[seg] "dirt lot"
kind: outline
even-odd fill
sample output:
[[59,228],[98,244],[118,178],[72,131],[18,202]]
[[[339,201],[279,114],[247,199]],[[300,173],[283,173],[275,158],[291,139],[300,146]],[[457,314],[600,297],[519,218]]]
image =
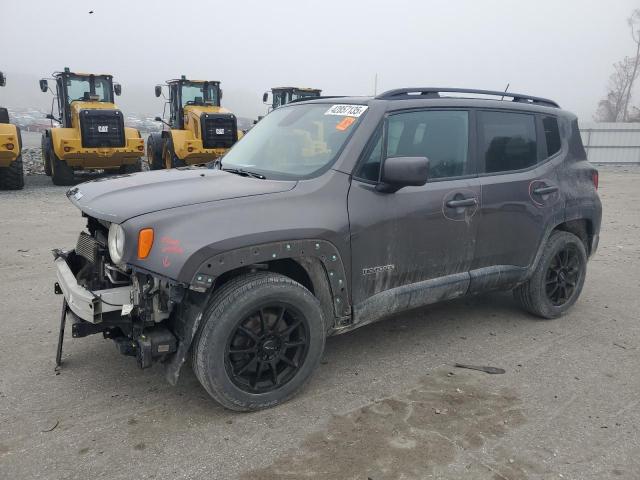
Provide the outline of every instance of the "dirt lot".
[[[450,302],[382,322],[329,340],[321,367],[304,393],[282,407],[251,414],[235,414],[211,401],[188,367],[176,388],[164,382],[161,367],[140,371],[132,358],[120,356],[112,343],[98,336],[66,341],[63,372],[54,373],[54,357],[61,299],[53,294],[52,248],[73,246],[84,221],[64,196],[65,188],[53,187],[47,177],[28,177],[26,190],[14,193],[0,192],[0,418],[0,479],[66,478],[349,479],[571,479],[640,478],[640,169],[602,168],[600,177],[604,216],[600,249],[591,263],[582,297],[569,316],[555,321],[540,321],[519,311],[509,294],[495,294]],[[491,375],[451,367],[454,362],[503,367],[505,375]]]

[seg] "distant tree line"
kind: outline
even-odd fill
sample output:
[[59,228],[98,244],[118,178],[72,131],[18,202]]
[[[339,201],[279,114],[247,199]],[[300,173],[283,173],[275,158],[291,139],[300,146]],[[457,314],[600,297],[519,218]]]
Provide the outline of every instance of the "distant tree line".
[[598,122],[640,122],[640,108],[631,105],[631,101],[634,84],[640,74],[640,9],[635,9],[627,20],[632,39],[635,45],[635,55],[626,57],[614,65],[614,71],[611,75],[608,83],[606,96],[599,103],[595,118]]

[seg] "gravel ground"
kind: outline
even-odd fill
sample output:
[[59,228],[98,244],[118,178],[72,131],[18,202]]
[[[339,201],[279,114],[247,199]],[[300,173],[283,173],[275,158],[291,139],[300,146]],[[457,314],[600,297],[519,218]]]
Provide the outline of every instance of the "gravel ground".
[[[64,367],[58,375],[53,368],[61,299],[53,294],[52,248],[73,246],[84,221],[64,196],[65,188],[53,187],[46,176],[27,176],[25,191],[0,193],[0,305],[0,478],[70,478],[345,479],[569,479],[640,478],[640,328],[637,316],[640,309],[640,168],[601,168],[600,180],[604,214],[600,249],[591,262],[582,298],[566,318],[544,322],[520,312],[509,294],[498,293],[436,305],[329,339],[321,367],[305,391],[287,404],[265,411],[243,415],[226,411],[210,400],[187,366],[176,388],[164,383],[161,367],[140,371],[132,358],[120,356],[112,343],[97,336],[65,340]],[[450,367],[455,362],[504,367],[505,375],[492,375]]]

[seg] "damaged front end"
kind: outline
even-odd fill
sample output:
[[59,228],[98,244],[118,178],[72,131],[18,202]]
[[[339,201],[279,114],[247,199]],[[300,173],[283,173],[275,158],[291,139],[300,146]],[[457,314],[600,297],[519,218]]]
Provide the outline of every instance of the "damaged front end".
[[135,356],[141,369],[149,367],[155,362],[171,360],[178,348],[179,338],[184,337],[183,329],[176,326],[176,319],[185,295],[185,288],[181,285],[112,261],[108,247],[109,223],[88,216],[87,231],[80,234],[75,249],[70,251],[54,250],[57,279],[55,291],[64,296],[57,364],[60,360],[64,325],[68,320],[72,326],[72,337],[77,338],[100,333],[106,338],[114,340],[121,354]]

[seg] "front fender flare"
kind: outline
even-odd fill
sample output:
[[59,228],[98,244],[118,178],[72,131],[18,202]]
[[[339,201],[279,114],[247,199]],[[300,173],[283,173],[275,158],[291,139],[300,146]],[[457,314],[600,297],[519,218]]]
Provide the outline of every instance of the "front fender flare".
[[323,267],[330,292],[334,316],[339,319],[351,315],[350,297],[348,292],[346,271],[338,249],[332,243],[325,240],[313,239],[274,242],[250,246],[223,252],[212,256],[200,263],[189,283],[189,287],[193,290],[202,292],[206,291],[215,284],[215,279],[226,272],[276,260],[291,259],[298,262],[307,272],[312,279],[318,280],[318,274],[311,271],[305,259],[316,259]]

